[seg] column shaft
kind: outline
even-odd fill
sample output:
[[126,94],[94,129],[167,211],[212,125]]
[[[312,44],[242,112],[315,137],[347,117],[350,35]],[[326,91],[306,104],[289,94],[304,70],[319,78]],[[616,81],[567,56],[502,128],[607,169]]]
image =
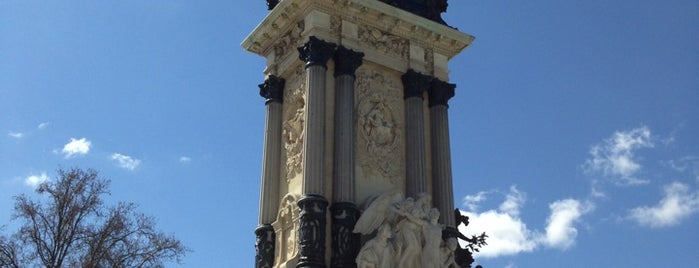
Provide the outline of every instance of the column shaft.
[[274,265],[275,234],[271,224],[276,219],[279,203],[279,194],[280,173],[279,169],[281,156],[282,112],[283,90],[285,82],[283,79],[272,75],[268,77],[264,83],[259,85],[260,91],[260,95],[266,99],[265,129],[260,197],[259,217],[258,222],[259,226],[255,231],[257,240],[256,247],[255,266],[258,268],[270,268]]
[[278,211],[279,201],[280,159],[281,148],[282,108],[282,104],[277,102],[269,102],[266,106],[265,130],[264,141],[261,188],[260,199],[259,224],[270,224],[276,219],[276,215]]
[[355,178],[355,154],[354,147],[355,141],[354,116],[354,77],[350,75],[341,75],[336,77],[336,89],[334,146],[334,171],[333,202],[354,202]]
[[355,105],[354,97],[355,93],[355,71],[362,63],[363,53],[353,51],[341,46],[337,50],[334,57],[335,63],[335,87],[336,91],[335,106],[334,151],[333,196],[333,203],[330,209],[332,219],[331,234],[332,238],[331,243],[332,252],[331,257],[331,268],[356,268],[357,265],[355,261],[360,248],[360,236],[352,232],[360,214],[358,207],[354,204],[355,196]]
[[402,81],[404,86],[405,112],[406,173],[406,196],[415,197],[419,194],[427,191],[426,182],[426,166],[424,124],[423,99],[423,94],[428,87],[432,78],[409,69],[402,77]]
[[419,194],[427,191],[426,184],[426,168],[425,147],[424,124],[423,99],[419,97],[413,97],[405,99],[406,133],[406,196],[416,197]]
[[447,106],[438,105],[430,108],[431,130],[433,188],[434,194],[433,198],[435,205],[441,212],[440,221],[447,226],[454,226],[455,224],[453,209],[454,211],[451,159],[449,133]]
[[304,177],[302,190],[304,194],[324,194],[324,172],[325,132],[325,101],[326,67],[318,65],[315,65],[307,67],[307,73],[306,82],[308,86],[307,97],[303,150],[303,171]]
[[431,83],[428,93],[429,96],[431,144],[432,152],[432,173],[434,200],[435,207],[441,211],[440,222],[444,224],[448,227],[456,227],[454,212],[453,188],[449,132],[448,113],[448,100],[454,96],[455,89],[455,85],[435,79]]
[[303,147],[303,179],[302,186],[303,198],[297,202],[300,209],[299,242],[299,261],[295,267],[304,267],[325,268],[326,223],[327,207],[328,203],[324,196],[325,164],[324,158],[325,154],[325,136],[326,120],[325,116],[326,88],[326,64],[334,52],[336,46],[311,36],[304,46],[298,48],[299,58],[305,62],[306,74],[306,104],[305,125]]

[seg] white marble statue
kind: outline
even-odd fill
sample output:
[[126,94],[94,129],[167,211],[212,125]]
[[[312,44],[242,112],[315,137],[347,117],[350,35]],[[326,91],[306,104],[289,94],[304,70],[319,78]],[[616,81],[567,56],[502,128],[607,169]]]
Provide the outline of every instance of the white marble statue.
[[394,254],[394,252],[391,244],[389,244],[389,240],[392,235],[391,227],[387,224],[383,224],[379,229],[376,237],[368,241],[361,249],[356,259],[357,265],[358,268],[384,268],[394,267],[392,262]]
[[422,268],[441,268],[441,257],[440,246],[442,242],[442,226],[437,222],[440,215],[438,210],[435,208],[431,208],[429,214],[429,223],[423,225],[423,230],[424,244],[422,250]]
[[390,192],[381,195],[371,202],[358,220],[353,231],[355,233],[360,233],[364,235],[370,234],[386,221],[391,221],[393,217],[389,215],[392,211],[388,208],[403,199],[403,195],[399,192]]
[[448,268],[462,268],[456,263],[454,254],[456,249],[458,246],[458,242],[456,238],[449,238],[444,241],[444,245],[440,248],[441,250],[441,260],[442,262],[441,267]]
[[[379,196],[369,202],[362,215],[358,220],[353,231],[365,235],[371,235],[378,229],[377,235],[363,246],[357,259],[358,268],[368,267],[385,268],[399,267],[404,268],[450,268],[455,267],[453,252],[455,246],[442,242],[442,233],[443,227],[438,221],[440,215],[437,209],[431,207],[431,197],[427,194],[419,194],[417,201],[410,197],[404,198],[400,192],[388,192]],[[450,246],[452,254],[448,255]]]

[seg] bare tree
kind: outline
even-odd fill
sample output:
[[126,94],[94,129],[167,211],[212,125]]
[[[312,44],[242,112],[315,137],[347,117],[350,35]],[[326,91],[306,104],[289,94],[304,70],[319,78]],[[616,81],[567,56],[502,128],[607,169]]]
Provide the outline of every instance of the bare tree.
[[9,237],[0,237],[0,267],[11,267],[15,268],[42,265],[49,268],[74,267],[162,267],[164,261],[174,260],[179,262],[181,257],[189,250],[173,235],[167,235],[156,229],[153,218],[136,212],[134,203],[120,203],[113,207],[108,207],[103,204],[102,195],[108,194],[109,181],[98,177],[98,173],[93,170],[72,169],[67,171],[59,169],[57,181],[42,183],[35,192],[44,197],[36,201],[25,195],[15,197],[15,211],[12,219],[24,221],[17,233]]

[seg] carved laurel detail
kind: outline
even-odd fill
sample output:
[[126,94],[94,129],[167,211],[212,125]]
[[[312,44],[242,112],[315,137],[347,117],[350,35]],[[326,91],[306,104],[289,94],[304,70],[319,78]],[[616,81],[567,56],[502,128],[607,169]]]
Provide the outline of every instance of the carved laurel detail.
[[390,178],[391,182],[398,176],[399,167],[398,160],[398,151],[402,133],[394,110],[401,98],[396,96],[395,92],[400,92],[395,83],[380,73],[373,71],[362,71],[357,76],[357,86],[359,93],[359,101],[357,105],[357,128],[358,136],[361,137],[359,146],[365,151],[366,156],[358,158],[361,165],[369,172],[376,172],[378,176]]
[[409,40],[391,34],[373,27],[367,25],[363,25],[358,28],[359,39],[364,43],[370,46],[376,50],[393,57],[408,58],[409,52]]

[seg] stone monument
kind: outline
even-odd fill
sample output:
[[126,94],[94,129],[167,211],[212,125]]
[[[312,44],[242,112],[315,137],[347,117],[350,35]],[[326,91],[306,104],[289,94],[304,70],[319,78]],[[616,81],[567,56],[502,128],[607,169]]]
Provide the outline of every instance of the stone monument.
[[255,267],[456,267],[453,254],[457,235],[454,213],[448,119],[448,100],[454,96],[455,85],[449,83],[448,61],[471,44],[473,37],[448,26],[440,16],[448,8],[445,0],[267,0],[269,14],[241,44],[245,49],[266,58],[265,81],[258,86],[266,106],[264,145],[260,199],[259,224],[257,230]]

